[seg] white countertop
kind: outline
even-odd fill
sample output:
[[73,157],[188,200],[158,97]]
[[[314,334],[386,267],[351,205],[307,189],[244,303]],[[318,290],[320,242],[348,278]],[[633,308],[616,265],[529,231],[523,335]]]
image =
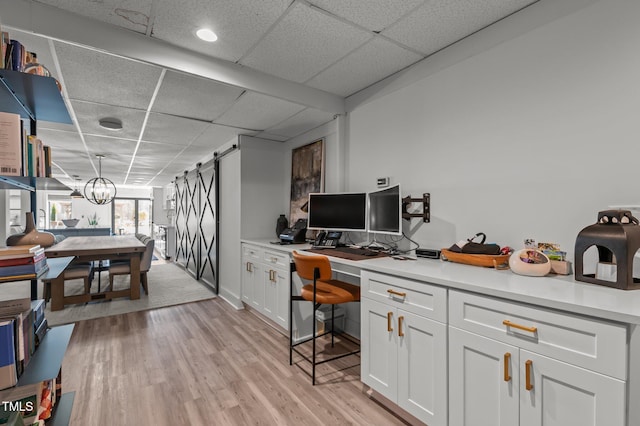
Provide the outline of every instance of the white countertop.
[[[452,289],[459,289],[521,302],[627,323],[640,324],[640,290],[621,290],[574,280],[574,275],[562,276],[529,277],[518,275],[509,270],[498,270],[454,263],[435,259],[397,260],[390,257],[354,261],[334,257],[330,257],[332,263],[349,265],[360,269],[389,274],[445,286]],[[309,248],[309,244],[301,244],[283,245],[271,244],[269,240],[255,240],[243,239],[242,242],[256,245],[273,250],[289,252],[296,250],[300,251]]]

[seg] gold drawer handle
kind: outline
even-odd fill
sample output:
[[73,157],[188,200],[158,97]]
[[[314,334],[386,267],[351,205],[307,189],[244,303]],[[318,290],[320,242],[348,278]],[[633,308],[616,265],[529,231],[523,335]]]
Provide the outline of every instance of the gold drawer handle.
[[521,325],[516,323],[514,323],[508,320],[504,320],[503,323],[505,326],[518,329],[525,331],[531,332],[532,333],[536,333],[537,331],[537,327],[533,326],[530,327]]
[[511,377],[509,373],[509,365],[511,357],[511,354],[508,352],[504,354],[504,381],[508,383],[511,379]]
[[526,377],[526,384],[525,386],[526,390],[530,391],[534,388],[531,382],[531,377],[532,361],[528,359],[525,363]]
[[399,316],[398,321],[398,328],[399,326],[398,335],[399,337],[403,337],[404,335],[404,333],[402,329],[403,319],[404,321],[404,316]]
[[394,295],[405,298],[406,297],[406,293],[402,292],[398,292],[394,290],[390,289],[388,289],[387,292],[392,295]]
[[392,312],[388,312],[387,315],[387,328],[388,332],[392,332],[393,331],[392,324]]

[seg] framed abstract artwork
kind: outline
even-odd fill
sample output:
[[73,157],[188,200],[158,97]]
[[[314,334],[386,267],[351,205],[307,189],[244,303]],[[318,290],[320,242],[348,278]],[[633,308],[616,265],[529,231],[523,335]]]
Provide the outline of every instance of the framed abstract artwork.
[[309,144],[293,149],[292,156],[291,195],[289,221],[291,227],[298,219],[307,218],[307,213],[308,193],[324,192],[324,139],[319,139]]

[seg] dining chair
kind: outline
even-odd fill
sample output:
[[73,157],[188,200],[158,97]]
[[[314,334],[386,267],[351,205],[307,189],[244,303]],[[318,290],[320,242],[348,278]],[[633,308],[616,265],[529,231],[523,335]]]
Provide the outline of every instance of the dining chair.
[[[147,279],[147,273],[150,269],[152,260],[155,240],[148,236],[138,237],[143,244],[145,244],[145,250],[143,253],[140,263],[140,280],[145,294],[149,295]],[[115,262],[111,262],[109,266],[109,281],[111,289],[113,289],[113,284],[114,276],[119,275],[130,275],[131,271],[129,261],[125,263]]]

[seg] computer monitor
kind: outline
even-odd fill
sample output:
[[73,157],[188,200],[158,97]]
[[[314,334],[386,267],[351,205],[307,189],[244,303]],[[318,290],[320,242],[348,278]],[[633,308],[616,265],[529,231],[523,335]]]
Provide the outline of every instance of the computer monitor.
[[399,183],[397,185],[377,191],[368,192],[368,231],[374,233],[394,235],[402,235],[402,199]]
[[359,231],[366,232],[366,227],[367,217],[366,213],[367,193],[309,193],[308,216],[308,221],[307,228],[313,230]]

